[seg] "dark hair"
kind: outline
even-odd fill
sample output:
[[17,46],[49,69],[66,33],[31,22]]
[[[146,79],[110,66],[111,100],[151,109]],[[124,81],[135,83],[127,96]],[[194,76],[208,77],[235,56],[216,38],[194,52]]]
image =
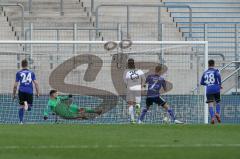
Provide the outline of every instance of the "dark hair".
[[21,66],[24,68],[28,66],[28,61],[25,59],[21,61]]
[[51,96],[55,93],[57,93],[57,90],[50,90],[49,95]]
[[161,72],[163,67],[162,67],[161,63],[159,66],[158,64],[155,68],[155,72],[157,73]]
[[211,59],[211,60],[208,61],[208,66],[210,67],[214,67],[215,65],[215,61]]
[[131,59],[128,59],[127,67],[130,69],[135,69],[135,66],[134,59],[130,58]]

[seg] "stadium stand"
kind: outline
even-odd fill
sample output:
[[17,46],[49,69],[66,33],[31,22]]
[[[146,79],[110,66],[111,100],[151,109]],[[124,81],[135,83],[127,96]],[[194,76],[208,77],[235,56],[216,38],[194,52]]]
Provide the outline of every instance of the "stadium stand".
[[[24,15],[25,37],[21,37],[21,16],[19,8],[15,7],[3,7],[1,20],[4,28],[0,29],[0,33],[2,34],[1,39],[30,39],[29,31],[30,23],[32,23],[34,29],[32,37],[32,40],[73,40],[73,27],[75,23],[80,28],[94,28],[96,20],[95,10],[97,5],[106,4],[144,4],[167,5],[190,5],[193,11],[192,34],[189,31],[189,11],[185,8],[169,8],[165,7],[161,8],[161,21],[164,31],[159,34],[158,29],[157,8],[136,8],[132,7],[130,10],[130,15],[129,34],[132,40],[168,40],[172,41],[183,40],[208,40],[210,44],[209,49],[209,53],[224,59],[227,63],[235,59],[235,46],[236,40],[235,31],[235,27],[239,28],[238,24],[240,20],[239,16],[240,12],[239,8],[240,2],[232,0],[232,1],[211,0],[206,3],[198,0],[162,1],[154,0],[148,1],[144,0],[138,1],[127,1],[117,0],[113,2],[109,0],[94,1],[94,5],[93,14],[91,11],[91,1],[87,0],[73,0],[63,1],[63,15],[61,15],[60,5],[60,1],[56,0],[33,0],[31,9],[30,9],[28,0],[24,0],[18,1],[14,0],[10,0],[6,3],[21,3],[24,7],[25,13]],[[99,28],[112,28],[117,29],[120,23],[123,30],[122,38],[126,38],[126,8],[122,7],[102,7],[99,11]],[[99,30],[97,37],[95,29],[91,33],[87,30],[79,30],[77,33],[77,40],[87,40],[91,39],[98,40],[119,40],[118,33]],[[10,52],[14,47],[14,51],[24,51],[26,46],[10,47]],[[39,48],[35,47],[34,50],[41,52],[46,52],[50,48]],[[71,52],[71,47],[66,50]]]
[[[210,49],[217,51],[225,50],[226,52],[230,52],[226,54],[231,55],[231,50],[234,51],[234,46],[232,45],[235,41],[235,24],[238,24],[240,22],[239,18],[240,12],[240,2],[234,1],[226,1],[228,2],[220,1],[207,1],[209,2],[193,1],[189,2],[179,1],[175,2],[171,1],[164,1],[164,4],[186,4],[191,6],[193,10],[193,29],[192,38],[198,40],[204,40],[204,24],[207,25],[208,30],[207,37],[210,43]],[[186,31],[187,26],[185,25],[189,22],[186,21],[187,15],[186,17],[186,12],[175,9],[169,9],[171,16],[179,29],[182,33],[184,37],[190,38],[188,30]]]
[[[193,12],[192,13],[193,17],[192,18],[193,23],[192,32],[192,36],[189,32],[189,23],[187,18],[189,18],[187,10],[183,11],[176,8],[169,8],[168,11],[174,22],[182,34],[183,38],[184,36],[188,41],[189,39],[196,40],[209,40],[209,54],[222,55],[226,61],[224,62],[228,63],[234,60],[238,60],[238,57],[236,57],[236,52],[239,47],[238,43],[239,39],[240,25],[239,27],[240,19],[240,2],[235,0],[226,1],[222,0],[199,1],[197,0],[182,0],[176,1],[164,0],[163,3],[166,4],[187,5],[191,6]],[[233,87],[233,82],[227,82],[225,93]]]
[[[168,40],[172,41],[183,40],[208,40],[210,44],[209,49],[209,53],[221,59],[226,60],[226,63],[235,59],[235,45],[236,41],[235,32],[235,27],[238,26],[240,12],[238,7],[240,2],[234,1],[221,1],[213,0],[205,3],[197,0],[189,1],[184,0],[176,1],[171,1],[165,0],[161,2],[157,0],[146,1],[146,0],[136,1],[127,1],[117,0],[113,2],[109,0],[94,1],[94,5],[93,14],[91,11],[91,1],[87,0],[75,0],[63,1],[63,15],[61,15],[60,5],[60,1],[56,0],[34,0],[30,9],[28,0],[17,1],[15,0],[10,0],[6,3],[21,3],[24,7],[25,12],[24,16],[25,28],[25,35],[24,39],[30,39],[29,28],[31,22],[34,29],[32,37],[31,35],[32,40],[73,40],[73,27],[75,23],[80,28],[94,28],[96,20],[95,10],[97,5],[106,4],[144,4],[167,5],[188,5],[192,7],[193,13],[193,18],[192,35],[189,31],[189,11],[185,8],[173,8],[161,7],[161,21],[164,31],[159,34],[158,29],[157,8],[141,8],[132,7],[130,10],[130,15],[129,34],[132,40]],[[120,23],[123,31],[122,38],[126,38],[126,8],[122,7],[103,7],[99,9],[99,28],[112,28],[117,29]],[[4,7],[2,10],[2,24],[6,24],[0,31],[3,34],[2,39],[21,39],[21,16],[19,8],[15,7]],[[118,33],[114,32],[99,30],[97,37],[96,31],[90,32],[87,30],[79,30],[77,33],[77,40],[87,40],[91,39],[98,40],[119,40]],[[55,49],[40,48],[35,45],[33,49],[39,52],[56,51],[60,51]],[[27,46],[17,46],[15,47],[9,47],[8,52],[12,49],[22,51],[29,49]],[[64,51],[72,52],[72,46],[65,50],[59,50]]]

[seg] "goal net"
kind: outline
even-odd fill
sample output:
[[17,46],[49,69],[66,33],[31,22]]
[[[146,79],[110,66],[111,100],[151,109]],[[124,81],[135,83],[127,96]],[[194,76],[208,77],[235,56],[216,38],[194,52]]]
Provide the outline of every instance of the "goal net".
[[[167,91],[163,92],[162,96],[169,104],[174,111],[177,119],[187,123],[206,123],[208,115],[206,107],[204,103],[204,88],[197,87],[202,73],[206,68],[207,54],[207,42],[195,41],[182,42],[180,41],[134,41],[113,42],[97,41],[0,41],[0,70],[1,75],[0,84],[0,123],[18,123],[18,101],[12,101],[12,91],[16,73],[21,67],[21,60],[26,59],[29,61],[29,68],[35,72],[40,88],[40,97],[34,97],[34,101],[32,111],[25,113],[24,121],[31,123],[51,123],[56,121],[64,123],[128,123],[129,119],[126,98],[126,88],[123,81],[123,74],[126,69],[126,62],[128,58],[133,58],[136,64],[136,68],[144,70],[146,76],[154,71],[156,65],[161,64],[165,67],[162,75],[167,81]],[[73,94],[73,102],[81,108],[102,109],[104,113],[100,116],[96,115],[89,116],[88,120],[67,120],[50,114],[48,121],[43,121],[43,113],[49,98],[49,90],[56,89],[63,95]],[[162,119],[167,113],[160,107],[153,105],[147,114],[144,122],[149,123],[162,123]],[[145,107],[146,90],[142,90],[142,94],[141,107]]]

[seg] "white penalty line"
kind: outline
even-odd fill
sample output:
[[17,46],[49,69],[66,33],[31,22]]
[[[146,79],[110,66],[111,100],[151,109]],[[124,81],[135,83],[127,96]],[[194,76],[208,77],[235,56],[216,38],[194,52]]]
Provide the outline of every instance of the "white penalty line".
[[108,149],[117,148],[204,148],[213,147],[217,148],[226,147],[233,148],[240,147],[240,144],[194,144],[190,145],[180,144],[171,144],[153,145],[147,145],[142,144],[138,145],[125,145],[127,146],[119,145],[67,145],[63,146],[57,145],[45,145],[27,146],[0,146],[0,149],[93,149],[104,148]]

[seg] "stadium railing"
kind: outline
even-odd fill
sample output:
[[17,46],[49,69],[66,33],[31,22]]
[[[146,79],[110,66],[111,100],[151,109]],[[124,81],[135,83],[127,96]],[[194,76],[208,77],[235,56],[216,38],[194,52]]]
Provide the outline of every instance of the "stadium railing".
[[[72,28],[66,27],[56,27],[52,28],[36,27],[35,29],[34,24],[30,24],[31,27],[27,29],[25,29],[25,39],[28,40],[33,40],[28,38],[30,33],[32,32],[39,31],[37,32],[51,31],[56,32],[56,40],[58,40],[63,39],[60,36],[60,32],[65,31],[71,31],[73,34],[73,39],[71,40],[77,40],[78,32],[79,31],[84,31],[88,33],[88,36],[84,38],[87,38],[87,40],[91,40],[96,33],[96,30],[100,31],[104,31],[113,32],[111,33],[115,34],[116,40],[122,39],[121,36],[121,26],[119,25],[118,27],[114,28],[97,28],[99,29],[93,28],[87,28],[77,27],[79,26],[75,23]],[[99,36],[100,38],[100,33],[96,36]],[[94,33],[94,34],[92,33],[93,31]],[[103,39],[102,39],[103,41],[105,40]]]
[[218,0],[202,1],[169,1],[161,1],[165,4],[186,4],[191,6],[193,11],[192,14],[193,23],[192,21],[192,28],[191,39],[190,34],[188,30],[187,11],[183,12],[182,10],[172,9],[168,9],[169,13],[182,35],[186,40],[190,39],[201,40],[209,40],[209,54],[216,53],[223,54],[226,59],[231,60],[237,60],[238,58],[237,56],[239,52],[239,13],[240,15],[239,7],[235,7],[240,5],[240,1],[222,1]]
[[223,5],[230,4],[239,4],[240,6],[240,2],[235,1],[237,2],[226,2],[218,1],[214,2],[204,1],[192,2],[194,1],[186,2],[188,1],[183,2],[175,1],[170,2],[168,1],[166,2],[162,2],[165,4],[208,4],[206,5],[212,4],[216,5],[217,4],[225,4]]
[[158,34],[160,34],[161,30],[161,8],[187,8],[189,11],[189,31],[191,34],[192,30],[192,10],[190,6],[188,5],[165,5],[145,4],[140,5],[136,4],[102,4],[97,6],[95,11],[96,21],[96,28],[100,27],[99,26],[99,9],[105,7],[121,7],[119,8],[125,7],[127,10],[126,19],[127,31],[127,35],[129,35],[129,29],[130,17],[129,8],[139,7],[148,8],[157,8],[158,10],[157,16],[158,24]]

